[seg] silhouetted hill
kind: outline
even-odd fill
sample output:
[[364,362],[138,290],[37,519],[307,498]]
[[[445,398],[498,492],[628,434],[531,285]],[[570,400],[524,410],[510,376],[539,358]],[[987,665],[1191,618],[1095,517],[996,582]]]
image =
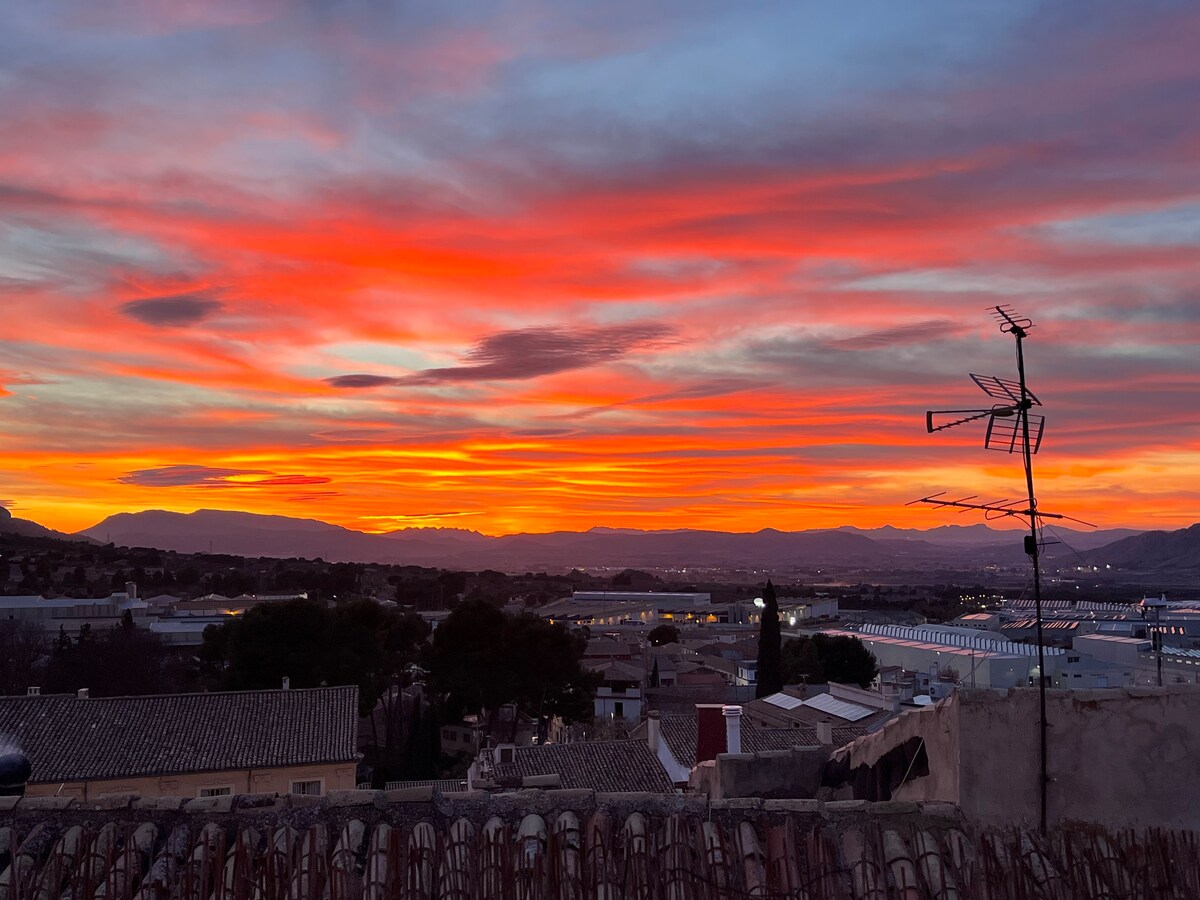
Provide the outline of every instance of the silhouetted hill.
[[101,541],[189,553],[211,552],[247,556],[320,558],[333,561],[422,565],[475,570],[490,568],[507,571],[606,566],[672,567],[697,565],[758,568],[839,566],[871,568],[1006,564],[1020,564],[1023,558],[1020,531],[993,531],[985,526],[937,528],[925,532],[887,527],[870,532],[848,529],[785,532],[770,528],[743,534],[690,529],[648,530],[597,528],[584,532],[556,532],[492,537],[464,529],[416,528],[381,534],[366,534],[315,520],[203,509],[189,514],[155,511],[114,515],[81,533]]
[[1200,570],[1200,524],[1194,524],[1190,527],[1174,531],[1152,531],[1125,538],[1090,552],[1087,557],[1096,565],[1110,565],[1124,569],[1145,571],[1162,570]]
[[[925,530],[897,528],[889,525],[873,529],[862,529],[851,526],[842,526],[838,531],[865,536],[877,541],[908,541],[923,542],[929,545],[973,547],[984,547],[1021,541],[1026,529],[1022,527],[1015,528],[995,529],[983,524],[974,524],[969,526],[951,525],[935,527]],[[1048,538],[1060,537],[1072,550],[1083,551],[1107,545],[1114,541],[1142,533],[1132,529],[1081,530],[1052,524],[1049,528]]]
[[0,505],[0,534],[9,534],[24,537],[44,537],[67,540],[91,540],[85,536],[68,534],[47,528],[33,521],[15,517],[4,507]]

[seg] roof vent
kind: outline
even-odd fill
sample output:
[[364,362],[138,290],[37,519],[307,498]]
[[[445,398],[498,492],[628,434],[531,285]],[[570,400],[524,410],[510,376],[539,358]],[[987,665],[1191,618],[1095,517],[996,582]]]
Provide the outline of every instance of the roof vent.
[[89,698],[89,688],[84,687],[77,690],[77,699],[81,699],[81,700]]
[[27,696],[40,696],[40,686],[28,686],[27,689]]

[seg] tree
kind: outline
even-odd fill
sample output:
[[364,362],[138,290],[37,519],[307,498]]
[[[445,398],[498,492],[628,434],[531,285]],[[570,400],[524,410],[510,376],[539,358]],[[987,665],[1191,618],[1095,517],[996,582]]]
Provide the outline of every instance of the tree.
[[676,643],[679,639],[679,634],[678,630],[674,625],[668,624],[661,624],[652,629],[647,636],[650,645],[656,647],[669,643]]
[[660,687],[660,672],[658,659],[655,658],[650,676],[649,685],[650,688],[656,688]]
[[453,611],[435,632],[428,659],[432,686],[445,698],[444,710],[451,721],[459,719],[465,712],[486,711],[490,730],[492,715],[505,703],[514,703],[527,714],[535,716],[543,723],[553,715],[570,722],[590,719],[599,676],[582,668],[582,657],[587,638],[533,615],[507,616],[485,600],[468,600]]
[[349,601],[331,609],[309,599],[256,605],[243,616],[217,628],[205,630],[201,658],[216,665],[222,687],[235,690],[278,688],[286,675],[294,687],[356,684],[359,688],[359,711],[365,716],[389,687],[402,681],[409,665],[417,659],[417,649],[427,634],[427,626],[419,617],[385,608],[370,600]]
[[878,669],[876,659],[857,637],[845,636],[830,636],[818,633],[812,637],[822,662],[824,681],[858,685],[864,688],[869,686]]
[[142,695],[177,692],[194,688],[194,681],[179,658],[171,654],[156,635],[132,626],[119,625],[94,633],[85,625],[74,642],[63,631],[54,645],[45,673],[45,690],[49,693],[73,692],[86,687],[93,696],[102,697]]
[[781,633],[776,594],[772,582],[768,579],[763,596],[764,604],[761,617],[757,666],[757,676],[756,697],[763,697],[779,692],[783,685],[783,676],[781,652]]
[[24,694],[28,687],[40,685],[47,657],[51,648],[51,643],[39,623],[19,620],[2,620],[0,624],[0,695]]
[[823,667],[815,643],[808,637],[788,639],[782,646],[782,669],[785,684],[809,683],[820,683],[824,682]]

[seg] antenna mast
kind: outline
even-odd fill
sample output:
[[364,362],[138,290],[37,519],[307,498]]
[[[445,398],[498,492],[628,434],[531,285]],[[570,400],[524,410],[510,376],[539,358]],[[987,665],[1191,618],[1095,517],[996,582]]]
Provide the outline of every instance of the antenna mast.
[[1010,516],[1028,519],[1030,533],[1025,537],[1024,547],[1032,562],[1038,664],[1040,764],[1039,792],[1040,798],[1040,829],[1043,834],[1047,830],[1048,743],[1045,666],[1038,529],[1039,519],[1064,519],[1089,524],[1068,516],[1039,511],[1034,489],[1032,457],[1040,447],[1046,417],[1030,411],[1041,402],[1027,387],[1023,343],[1034,323],[1015,313],[1011,307],[1000,305],[989,309],[1002,332],[1013,336],[1016,342],[1017,380],[971,374],[971,378],[982,391],[997,402],[985,409],[930,410],[926,414],[927,429],[930,433],[987,418],[985,448],[1011,453],[1021,451],[1027,492],[1026,500],[977,503],[973,495],[954,500],[942,499],[943,494],[931,495],[912,502],[983,511],[987,520]]

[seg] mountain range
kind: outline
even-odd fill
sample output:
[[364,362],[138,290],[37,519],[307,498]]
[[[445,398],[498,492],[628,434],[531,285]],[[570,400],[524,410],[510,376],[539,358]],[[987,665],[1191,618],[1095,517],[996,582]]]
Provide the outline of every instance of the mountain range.
[[[785,532],[767,528],[750,534],[690,529],[646,531],[597,527],[585,532],[557,532],[494,537],[463,529],[414,528],[373,535],[314,520],[203,509],[189,514],[155,511],[116,514],[76,535],[97,541],[190,553],[210,552],[247,556],[322,558],[327,561],[391,563],[477,570],[487,568],[516,571],[606,566],[621,567],[723,566],[733,568],[823,566],[903,569],[932,566],[1018,565],[1024,558],[1021,530],[997,530],[981,524],[916,529],[843,527],[838,529]],[[1047,561],[1102,563],[1134,568],[1200,568],[1200,524],[1178,532],[1137,532],[1126,528],[1086,532],[1056,527],[1047,537],[1061,542],[1048,544],[1042,552]]]

